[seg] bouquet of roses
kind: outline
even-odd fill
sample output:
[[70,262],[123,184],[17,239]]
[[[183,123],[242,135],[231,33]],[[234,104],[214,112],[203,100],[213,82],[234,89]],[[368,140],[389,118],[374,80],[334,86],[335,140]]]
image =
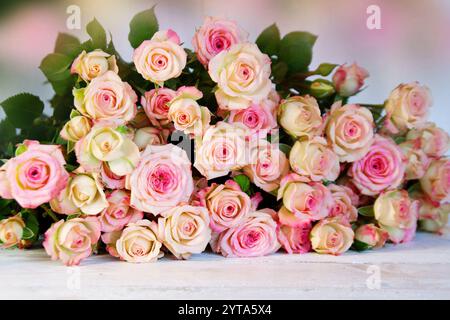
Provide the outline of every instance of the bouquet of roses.
[[315,69],[309,69],[316,36],[306,32],[292,32],[282,37],[275,24],[264,30],[254,43],[249,42],[247,33],[231,20],[207,17],[192,39],[193,51],[182,47],[182,41],[174,30],[159,30],[153,8],[136,15],[130,23],[129,41],[134,50],[131,64],[124,61],[96,19],[87,25],[88,41],[82,42],[68,34],[59,33],[54,52],[45,57],[40,67],[55,91],[51,104],[53,115],[43,114],[44,103],[34,95],[23,93],[1,102],[7,118],[0,123],[0,152],[4,162],[0,168],[0,246],[26,248],[41,240],[48,255],[68,265],[75,265],[92,254],[103,251],[128,262],[151,262],[169,253],[182,260],[203,252],[209,244],[213,251],[227,257],[247,257],[273,254],[281,248],[289,253],[317,252],[338,255],[350,249],[361,250],[383,247],[388,240],[395,244],[410,241],[418,229],[440,233],[447,222],[450,196],[450,161],[445,155],[449,146],[449,134],[426,120],[431,104],[430,90],[416,82],[399,85],[381,105],[348,102],[361,91],[368,72],[356,64],[349,65],[321,64]]

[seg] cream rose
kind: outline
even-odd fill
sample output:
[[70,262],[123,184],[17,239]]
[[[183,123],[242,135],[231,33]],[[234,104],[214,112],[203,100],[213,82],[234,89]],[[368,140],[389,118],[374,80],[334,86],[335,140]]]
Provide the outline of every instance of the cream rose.
[[326,121],[326,128],[325,128],[327,139],[333,150],[338,156],[341,162],[352,162],[361,159],[368,151],[373,140],[374,134],[374,123],[372,113],[366,108],[351,104],[341,106],[341,102],[336,102],[332,107]]
[[389,233],[389,238],[393,243],[407,242],[413,239],[415,233],[418,216],[418,209],[419,201],[410,199],[406,190],[394,190],[392,191],[384,192],[377,198],[374,204],[374,215],[378,222],[381,228]]
[[310,240],[311,238],[312,249],[317,252],[326,254],[339,255],[347,251],[353,243],[354,233],[351,227],[346,222],[336,218],[329,218],[320,221],[315,225],[311,231]]
[[279,124],[291,135],[297,137],[312,137],[316,135],[321,135],[323,128],[323,124],[321,114],[318,103],[314,97],[307,95],[305,96],[293,96],[281,101],[278,111]]
[[100,237],[100,224],[96,217],[89,217],[85,218],[76,218],[65,221],[61,220],[55,223],[46,231],[43,245],[48,255],[54,260],[60,259],[65,265],[70,266],[77,265],[84,259],[91,255]]
[[23,235],[23,231],[26,226],[25,223],[20,215],[16,215],[0,221],[0,248],[8,248],[12,247],[16,245],[20,245]]
[[310,139],[296,141],[291,150],[289,156],[290,165],[293,171],[309,178],[313,181],[318,181],[325,180],[332,181],[336,180],[340,172],[339,160],[336,154],[327,146],[327,142],[324,138],[316,136]]
[[179,77],[186,65],[187,55],[183,48],[180,45],[180,40],[178,36],[174,31],[169,29],[169,30],[156,32],[151,40],[144,40],[139,47],[135,49],[133,56],[133,60],[137,70],[143,77],[145,79],[160,85],[165,81],[170,79]]
[[170,130],[165,128],[147,127],[136,130],[133,141],[141,151],[145,150],[148,145],[162,145],[167,144],[167,141],[170,134]]
[[419,84],[417,81],[409,84],[401,84],[393,90],[385,103],[384,107],[386,112],[385,128],[392,134],[400,134],[419,125],[425,121],[432,103],[431,95],[428,88]]
[[176,129],[182,131],[191,136],[199,136],[201,137],[209,125],[211,114],[208,108],[200,106],[197,102],[197,100],[201,99],[203,95],[201,91],[194,87],[182,87],[177,90],[177,96],[169,102],[168,119],[173,122]]
[[276,144],[272,144],[266,140],[261,139],[257,139],[256,143],[252,143],[250,150],[249,164],[243,168],[243,172],[247,175],[254,184],[267,192],[271,192],[275,190],[279,187],[281,178],[287,174],[289,170],[289,163],[285,154],[280,150]]
[[195,160],[194,167],[198,169],[202,175],[209,179],[211,179],[226,175],[232,170],[236,170],[245,166],[248,162],[246,151],[248,148],[246,140],[249,134],[247,130],[243,125],[237,124],[230,124],[223,122],[220,122],[208,128],[205,133],[201,141],[196,145]]
[[115,123],[107,123],[103,122],[98,124],[93,127],[89,134],[77,142],[75,148],[77,159],[81,166],[88,172],[99,172],[103,163],[107,163],[110,171],[119,176],[130,174],[138,163],[140,154],[139,149],[127,135],[122,132],[120,126],[118,129]]
[[448,203],[441,204],[433,201],[429,199],[426,195],[420,193],[418,197],[415,193],[412,198],[419,200],[419,228],[424,231],[442,234],[444,230],[448,223],[448,217],[450,213],[450,204]]
[[58,213],[68,215],[76,213],[80,211],[87,215],[96,215],[109,206],[103,188],[98,179],[98,174],[94,173],[90,174],[84,173],[80,173],[75,175],[70,179],[66,189],[61,192],[58,197],[51,200],[50,203],[52,210]]
[[211,238],[211,230],[209,227],[209,215],[206,208],[187,205],[177,206],[162,213],[163,218],[158,218],[158,228],[160,238],[166,248],[179,259],[187,259],[193,254],[198,254],[204,251]]
[[193,191],[194,186],[191,169],[191,164],[184,150],[171,144],[157,146],[148,146],[142,154],[138,167],[134,170],[130,177],[131,195],[131,205],[136,209],[156,215],[175,206],[188,201]]
[[81,139],[88,134],[92,126],[88,118],[84,116],[75,116],[68,121],[64,126],[60,133],[60,136],[67,141],[76,142]]
[[158,227],[156,223],[143,219],[145,220],[140,220],[134,223],[130,223],[123,231],[120,237],[115,243],[115,247],[120,258],[128,262],[139,263],[155,262],[159,258],[163,257],[163,252],[161,251],[162,243],[157,237],[158,231]]
[[408,180],[412,180],[419,179],[423,177],[430,163],[430,160],[426,153],[420,147],[420,143],[416,140],[408,140],[398,145],[402,151],[403,155],[405,156],[406,162],[406,168],[405,172],[406,174],[405,178]]
[[115,56],[104,52],[99,49],[87,53],[83,50],[74,61],[71,67],[71,74],[78,74],[81,78],[87,82],[92,80],[97,77],[102,75],[108,71],[112,71],[117,74],[119,70],[118,69]]
[[137,96],[130,85],[122,81],[118,75],[111,71],[109,71],[91,81],[86,88],[76,89],[73,90],[74,100],[74,104],[77,110],[83,115],[95,121],[106,120],[116,120],[125,123],[133,119],[137,112],[136,104],[137,100]]
[[407,140],[412,140],[416,142],[418,148],[421,148],[426,155],[433,158],[437,158],[441,157],[445,155],[449,149],[450,145],[450,137],[446,131],[436,126],[436,123],[428,122],[422,125],[419,125],[415,128],[409,131],[406,136]]
[[271,72],[270,66],[271,62],[270,58],[259,50],[256,44],[248,43],[234,44],[227,51],[222,51],[209,61],[209,73],[212,80],[218,84],[218,88],[215,95],[220,108],[228,110],[244,109],[248,107],[252,101],[257,103],[266,98],[269,94],[272,88],[272,84],[269,77]]
[[366,244],[371,248],[380,248],[384,246],[386,241],[388,240],[389,236],[388,232],[376,226],[372,223],[368,224],[362,225],[356,229],[355,234],[355,239]]
[[432,161],[428,169],[425,174],[420,180],[420,184],[423,190],[433,201],[440,202],[450,202],[450,160],[447,158],[441,158],[441,159]]

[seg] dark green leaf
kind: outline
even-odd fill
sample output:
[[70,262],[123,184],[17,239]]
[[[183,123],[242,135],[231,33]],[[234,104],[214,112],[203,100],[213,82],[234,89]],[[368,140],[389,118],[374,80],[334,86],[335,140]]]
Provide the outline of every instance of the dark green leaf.
[[99,49],[106,50],[107,42],[106,33],[104,29],[98,21],[94,18],[86,27],[87,32],[91,38],[91,43],[94,49]]
[[55,46],[54,53],[58,53],[74,58],[81,52],[81,45],[79,39],[72,35],[64,33],[59,33],[56,41]]
[[245,175],[243,174],[242,174],[235,176],[233,179],[240,187],[243,192],[248,193],[250,190],[250,182],[249,178]]
[[30,228],[26,227],[24,229],[23,227],[23,232],[22,239],[27,240],[32,238],[36,235],[35,234]]
[[275,23],[268,27],[260,34],[256,40],[256,43],[261,51],[269,55],[270,56],[277,55],[279,50],[280,44],[280,32],[278,28]]
[[406,141],[406,137],[402,136],[398,136],[393,138],[395,142],[397,145],[402,143]]
[[287,64],[289,68],[289,73],[303,72],[307,71],[312,59],[312,49],[315,42],[317,38],[315,35],[305,32],[291,32],[283,37],[280,44],[279,59]]
[[315,70],[310,72],[311,75],[316,75],[327,76],[338,66],[337,64],[323,63],[322,62]]
[[46,56],[42,61],[39,68],[40,68],[50,82],[55,81],[60,81],[66,79],[70,76],[70,72],[69,68],[72,63],[72,59],[64,54],[58,53],[53,53]]
[[0,122],[0,147],[6,149],[6,144],[14,138],[16,134],[16,130],[14,126],[8,120],[4,119],[4,120]]
[[44,104],[38,97],[28,93],[22,93],[11,97],[0,103],[7,116],[7,121],[17,128],[26,128],[32,125],[33,121],[38,117],[41,116],[44,108]]
[[413,184],[407,189],[408,193],[410,196],[414,194],[415,193],[422,192],[422,190],[421,186],[419,182],[417,182]]
[[373,217],[374,215],[374,210],[372,205],[368,206],[365,206],[358,208],[358,213],[361,215],[368,217]]
[[279,149],[288,156],[292,147],[286,144],[280,143],[279,145]]
[[67,217],[67,221],[68,220],[74,219],[80,217],[81,214],[79,213],[75,214],[72,214]]
[[128,37],[130,43],[133,48],[137,48],[144,40],[148,40],[157,32],[159,27],[157,19],[155,15],[154,8],[156,7],[152,7],[152,8],[139,13],[134,16],[129,25],[130,29]]
[[371,246],[364,242],[360,241],[356,239],[354,239],[354,241],[352,245],[352,249],[358,251],[362,251],[367,250],[372,248]]
[[281,61],[278,62],[273,64],[272,67],[272,75],[274,78],[274,82],[277,83],[281,83],[285,78],[288,71],[288,67],[286,63]]

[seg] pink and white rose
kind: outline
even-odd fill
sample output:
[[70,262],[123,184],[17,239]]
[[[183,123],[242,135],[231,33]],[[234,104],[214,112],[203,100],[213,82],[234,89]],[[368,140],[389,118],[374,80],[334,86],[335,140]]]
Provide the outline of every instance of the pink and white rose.
[[419,179],[423,177],[429,165],[431,160],[420,146],[420,141],[416,140],[408,140],[403,142],[398,145],[400,148],[406,160],[406,167],[405,171],[406,177],[405,175],[406,180],[412,180]]
[[449,149],[450,145],[450,137],[446,131],[436,126],[436,124],[431,122],[427,122],[409,131],[406,136],[407,140],[411,140],[416,141],[418,145],[423,151],[426,155],[433,158],[437,158],[441,157],[445,155]]
[[158,229],[160,239],[166,248],[179,259],[187,259],[193,254],[199,254],[205,250],[211,238],[211,230],[209,227],[210,218],[207,209],[202,207],[186,205],[177,206],[162,213],[163,217],[158,219]]
[[358,227],[355,231],[355,239],[366,244],[371,248],[380,248],[384,246],[386,241],[389,239],[389,233],[386,231],[378,227],[375,224],[371,223],[369,224],[365,224]]
[[352,162],[361,159],[368,151],[373,141],[374,135],[374,123],[372,113],[366,108],[353,104],[349,104],[342,106],[340,101],[332,105],[329,115],[327,115],[325,132],[327,139],[333,150],[338,156],[341,162]]
[[141,151],[145,150],[148,145],[162,145],[167,144],[168,138],[170,135],[170,130],[166,128],[148,127],[144,127],[136,130],[133,141]]
[[324,254],[339,255],[347,251],[352,245],[354,237],[354,233],[350,225],[344,220],[337,218],[328,218],[318,222],[311,231],[311,235],[310,237],[313,250],[319,253]]
[[340,96],[347,97],[352,96],[359,92],[364,85],[364,81],[369,75],[366,69],[359,66],[355,63],[348,66],[344,64],[340,66],[335,72],[332,78],[336,90]]
[[433,160],[430,165],[424,176],[420,180],[420,184],[424,192],[429,196],[431,200],[438,202],[450,202],[450,159],[446,158],[442,158],[438,160]]
[[67,141],[76,142],[81,139],[88,134],[92,126],[90,121],[88,117],[82,116],[75,116],[68,121],[64,126],[60,133],[60,136]]
[[401,134],[425,122],[432,104],[432,100],[430,92],[428,88],[419,84],[418,82],[414,82],[407,84],[401,84],[392,91],[386,102],[384,107],[386,112],[385,129],[392,134]]
[[221,109],[230,110],[246,109],[253,102],[258,103],[264,99],[267,98],[272,88],[272,84],[269,77],[271,72],[270,66],[271,62],[270,58],[265,54],[260,51],[256,44],[248,43],[242,43],[240,44],[235,44],[225,51],[222,51],[209,61],[209,74],[212,80],[218,84],[218,88],[215,92],[216,99]]
[[138,48],[136,48],[133,54],[133,61],[137,70],[143,77],[145,79],[155,83],[161,85],[166,81],[170,79],[179,77],[187,63],[187,55],[183,48],[180,45],[180,40],[178,36],[174,31],[169,29],[165,31],[160,31],[154,34],[150,40],[143,41]]
[[392,242],[397,243],[409,242],[413,239],[416,229],[418,216],[419,202],[410,198],[406,190],[395,190],[382,193],[375,201],[373,209],[374,209],[374,215],[378,222],[381,228],[389,233],[389,238]]
[[320,181],[325,180],[332,181],[336,180],[340,172],[339,157],[328,147],[327,142],[323,137],[317,136],[309,139],[299,140],[295,142],[290,152],[289,157],[290,165],[293,171],[300,175],[305,176],[314,181]]
[[21,246],[24,229],[26,226],[20,214],[4,219],[0,221],[0,248],[10,248],[16,246]]
[[286,225],[279,225],[278,230],[278,238],[279,242],[283,248],[287,253],[291,254],[298,253],[302,254],[311,251],[311,247],[310,234],[312,227],[312,223],[306,219],[295,227],[290,226]]
[[334,184],[327,185],[333,199],[333,203],[330,209],[329,217],[339,217],[349,222],[353,222],[357,220],[358,214],[356,206],[358,205],[358,198],[355,194],[351,189],[347,187]]
[[176,95],[176,91],[168,88],[157,88],[146,92],[141,98],[141,104],[145,112],[152,124],[157,127],[166,126],[168,125],[170,121],[168,118],[169,107],[169,103]]
[[83,50],[77,57],[74,61],[71,67],[71,74],[78,74],[84,81],[88,82],[104,74],[108,71],[112,71],[117,74],[119,70],[118,69],[115,56],[104,52],[99,49],[87,53]]

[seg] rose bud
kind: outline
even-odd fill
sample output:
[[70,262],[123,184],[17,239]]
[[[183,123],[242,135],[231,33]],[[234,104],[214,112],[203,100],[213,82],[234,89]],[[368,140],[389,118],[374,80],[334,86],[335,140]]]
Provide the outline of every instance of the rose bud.
[[340,96],[347,97],[354,95],[359,92],[364,84],[364,80],[369,76],[369,73],[363,68],[359,66],[355,63],[349,66],[341,65],[335,72],[332,79],[337,92]]

